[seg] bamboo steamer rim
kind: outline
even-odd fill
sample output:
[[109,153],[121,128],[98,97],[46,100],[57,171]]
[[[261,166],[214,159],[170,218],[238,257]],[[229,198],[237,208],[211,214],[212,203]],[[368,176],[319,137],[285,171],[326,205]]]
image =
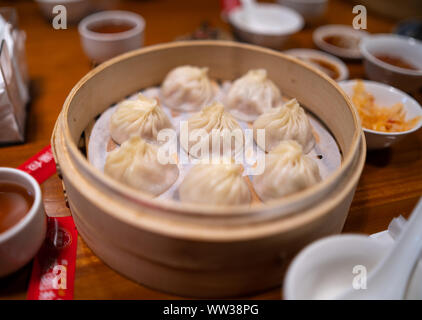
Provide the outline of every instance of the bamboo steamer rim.
[[[355,166],[353,171],[349,172],[349,179],[345,182],[343,188],[337,193],[322,201],[316,206],[308,208],[298,214],[285,215],[279,219],[253,224],[248,223],[243,225],[239,224],[230,228],[212,225],[197,225],[187,222],[171,221],[162,217],[143,212],[139,212],[133,213],[133,209],[129,214],[119,214],[120,211],[115,209],[121,209],[123,204],[107,201],[107,195],[99,190],[86,179],[80,179],[82,174],[78,171],[74,172],[79,177],[78,184],[79,187],[86,187],[86,194],[95,205],[103,212],[117,220],[124,222],[131,226],[149,231],[158,234],[186,240],[201,241],[223,242],[232,241],[242,241],[260,238],[282,233],[292,231],[301,226],[307,225],[320,218],[338,206],[353,190],[357,183],[365,163],[366,149],[366,143],[364,134],[362,132],[360,145],[361,153],[355,160]],[[54,139],[62,139],[61,133],[59,132]],[[71,162],[67,161],[66,166],[74,166]]]
[[[132,51],[116,57],[98,66],[87,74],[74,86],[66,99],[59,120],[61,126],[56,126],[56,130],[62,129],[63,139],[73,160],[94,180],[99,182],[113,192],[126,199],[145,207],[165,211],[169,213],[194,216],[202,215],[209,216],[221,216],[230,217],[242,215],[270,214],[280,212],[281,208],[288,210],[298,205],[304,199],[320,192],[332,185],[336,184],[350,167],[359,149],[362,130],[359,118],[349,98],[341,89],[336,82],[322,72],[306,64],[298,59],[273,50],[247,44],[236,43],[227,41],[183,41],[156,45]],[[278,57],[300,65],[304,68],[309,70],[330,83],[344,99],[351,113],[356,130],[348,152],[343,155],[342,165],[323,181],[314,186],[284,198],[257,205],[218,206],[183,203],[177,201],[156,199],[142,192],[134,190],[112,179],[93,167],[82,154],[77,147],[77,142],[73,141],[69,125],[68,112],[73,98],[85,83],[108,67],[123,60],[132,58],[143,53],[175,48],[185,46],[199,46],[236,47],[264,53]],[[53,144],[55,143],[53,135]]]

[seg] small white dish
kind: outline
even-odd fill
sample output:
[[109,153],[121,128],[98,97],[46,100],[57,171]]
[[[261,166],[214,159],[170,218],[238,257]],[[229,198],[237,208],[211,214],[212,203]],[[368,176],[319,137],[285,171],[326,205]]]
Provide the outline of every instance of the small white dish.
[[319,21],[323,16],[327,8],[328,0],[278,0],[278,3],[285,6],[290,8],[298,12],[304,19],[307,24],[313,24]]
[[[308,63],[312,66],[327,74],[335,80],[340,81],[348,79],[349,73],[347,66],[341,60],[334,56],[321,51],[310,49],[300,49],[293,49],[287,50],[283,53],[297,57],[303,61]],[[317,61],[322,61],[331,67],[320,65]],[[309,59],[316,59],[316,61],[313,61]]]
[[[346,25],[325,25],[316,29],[313,33],[313,40],[316,46],[320,49],[342,58],[351,59],[362,59],[362,54],[360,51],[359,44],[368,34],[366,31],[358,30]],[[328,37],[336,36],[341,37],[348,40],[347,41],[351,44],[351,48],[345,48],[338,46],[332,44],[326,41]]]
[[363,235],[344,234],[325,237],[316,241],[305,248],[294,258],[289,267],[284,280],[283,293],[286,300],[299,300],[303,299],[322,300],[335,299],[347,288],[352,288],[354,277],[357,275],[352,272],[357,266],[364,266],[368,274],[386,254],[391,246],[382,243]]
[[[420,290],[415,290],[415,286],[420,286],[420,255],[421,251],[420,230],[422,219],[422,198],[420,198],[408,221],[399,226],[396,237],[393,241],[385,241],[385,234],[369,237],[357,234],[344,234],[325,237],[310,244],[298,254],[290,265],[286,274],[284,285],[284,292],[286,299],[370,299],[412,299],[416,298]],[[390,222],[389,232],[397,221]]]
[[241,6],[231,10],[228,16],[228,20],[234,30],[234,33],[242,40],[262,46],[278,49],[284,44],[291,35],[299,31],[303,28],[304,22],[302,17],[292,9],[277,4],[265,3],[256,3],[251,10],[246,10]]
[[0,182],[6,182],[18,184],[31,192],[34,196],[34,201],[28,213],[16,224],[4,232],[0,233],[0,277],[6,276],[22,267],[32,259],[36,254],[44,241],[46,233],[46,216],[43,208],[41,191],[38,183],[33,177],[23,171],[11,168],[0,168]]
[[[362,40],[360,45],[360,49],[364,59],[365,72],[367,77],[372,80],[387,83],[408,92],[422,88],[422,42],[413,38],[391,34],[376,34],[368,37]],[[420,70],[411,70],[398,67],[380,60],[375,56],[379,54],[396,57],[403,59]]]
[[[120,54],[142,47],[144,38],[145,20],[139,15],[135,13],[127,11],[119,11],[103,11],[88,16],[79,23],[78,29],[84,51],[89,58],[95,62],[100,63]],[[110,33],[102,33],[93,31],[92,28],[97,25],[102,25],[110,23],[132,25],[128,31]]]
[[[419,103],[407,94],[400,90],[391,86],[381,83],[370,81],[362,80],[366,90],[374,96],[375,101],[378,105],[388,107],[400,102],[402,103],[406,111],[406,117],[408,120],[417,116],[422,116],[422,108]],[[416,131],[422,127],[422,119],[420,119],[418,123],[410,130],[399,132],[381,132],[363,128],[364,131],[368,149],[380,149],[389,147],[409,134]],[[356,84],[357,80],[350,80],[348,81],[343,81],[339,83],[340,86],[350,98],[352,97],[354,88]]]

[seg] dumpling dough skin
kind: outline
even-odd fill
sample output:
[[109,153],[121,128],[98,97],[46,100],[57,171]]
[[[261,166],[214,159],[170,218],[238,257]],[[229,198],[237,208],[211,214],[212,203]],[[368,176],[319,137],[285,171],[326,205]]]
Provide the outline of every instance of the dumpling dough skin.
[[242,166],[235,164],[231,164],[219,163],[217,164],[212,163],[208,164],[197,164],[189,171],[179,188],[179,198],[183,202],[212,205],[236,205],[249,204],[251,201],[251,194],[247,183],[242,175]]
[[[275,147],[283,140],[294,140],[300,144],[301,144],[305,153],[309,153],[315,145],[315,140],[310,122],[303,108],[299,104],[296,99],[292,99],[281,106],[269,110],[256,119],[253,125],[255,141],[259,147],[267,152],[271,151]],[[262,145],[257,138],[257,129],[265,129],[265,145]]]
[[229,111],[237,118],[244,121],[253,121],[260,115],[266,111],[277,106],[281,103],[281,94],[278,88],[267,76],[267,71],[264,69],[257,69],[255,70],[251,70],[233,83],[229,90],[225,99],[225,103]]
[[193,66],[180,66],[170,71],[164,80],[161,89],[161,93],[164,105],[175,110],[189,112],[199,111],[204,106],[212,102],[216,96],[219,90],[217,83],[208,77],[208,68],[201,68]]
[[[191,116],[188,120],[188,130],[190,135],[197,129],[204,129],[208,137],[208,145],[206,146],[209,150],[210,156],[212,151],[212,131],[217,130],[221,135],[225,129],[226,130],[235,136],[235,140],[231,144],[231,155],[226,156],[234,156],[236,146],[243,146],[243,140],[244,142],[243,132],[239,124],[233,116],[225,110],[224,106],[221,103],[215,102],[214,103],[204,108],[199,112]],[[199,137],[197,141],[189,141],[188,146],[182,141],[181,142],[183,148],[189,153],[191,152],[192,146],[199,143]],[[220,150],[213,150],[219,154],[217,155],[222,155],[223,151],[223,136],[220,139]],[[200,140],[205,144],[207,140]],[[194,153],[190,155],[197,157]]]
[[253,185],[256,192],[263,202],[283,197],[305,189],[314,185],[321,181],[318,165],[313,159],[308,156],[303,154],[301,145],[294,141],[289,140],[282,141],[279,145],[266,155],[264,172],[260,175],[253,176]]
[[135,189],[142,191],[151,195],[156,196],[167,190],[170,186],[174,184],[177,179],[179,174],[179,170],[177,164],[162,164],[158,161],[157,152],[158,147],[148,143],[138,136],[133,136],[121,145],[121,147],[110,152],[107,156],[104,171],[108,175],[117,180]]
[[159,131],[166,128],[173,128],[172,124],[156,99],[150,99],[140,94],[139,94],[136,100],[125,100],[119,104],[110,119],[110,133],[112,138],[116,143],[121,144],[129,139],[133,134],[141,137],[149,142],[156,143]]

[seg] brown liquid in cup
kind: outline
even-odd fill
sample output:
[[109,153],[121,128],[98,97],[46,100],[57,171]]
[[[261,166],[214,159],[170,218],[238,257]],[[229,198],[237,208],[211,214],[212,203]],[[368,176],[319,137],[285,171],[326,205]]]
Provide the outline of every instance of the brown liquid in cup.
[[382,54],[377,54],[379,55],[375,55],[376,58],[384,62],[397,67],[410,70],[418,70],[418,68],[417,68],[405,60],[401,58],[394,56]]
[[108,22],[103,22],[94,24],[88,27],[89,30],[94,32],[106,34],[109,33],[113,34],[114,33],[119,33],[123,32],[128,31],[134,28],[134,25],[130,23],[126,22],[110,21],[106,21]]
[[339,78],[340,74],[335,65],[332,64],[323,60],[315,58],[309,58],[310,61],[317,64],[323,68],[321,69],[333,79],[335,79]]
[[359,46],[360,39],[349,36],[335,35],[329,35],[325,37],[324,36],[323,40],[328,43],[334,46],[345,49],[357,49]]
[[17,184],[6,182],[0,182],[0,233],[4,232],[9,229],[18,223],[29,211],[34,201],[34,196],[27,190],[23,187]]

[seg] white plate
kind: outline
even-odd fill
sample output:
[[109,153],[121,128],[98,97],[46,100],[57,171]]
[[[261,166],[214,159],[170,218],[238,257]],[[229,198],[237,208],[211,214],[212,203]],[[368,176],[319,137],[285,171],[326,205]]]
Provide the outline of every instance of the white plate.
[[[307,114],[313,129],[319,138],[314,148],[307,154],[315,160],[318,166],[322,179],[326,178],[341,166],[341,156],[339,148],[335,140],[323,124],[315,117],[311,114]],[[102,113],[95,123],[91,132],[88,147],[88,161],[92,164],[99,170],[103,172],[106,159],[108,153],[107,148],[110,138],[109,123],[112,115],[117,105],[113,105]],[[178,188],[183,179],[192,166],[192,163],[179,163],[179,178],[167,191],[158,196],[161,199],[168,199],[179,200],[178,195]],[[177,132],[181,120],[186,120],[193,114],[188,112],[180,112],[178,116],[173,116],[170,108],[161,103],[161,105],[168,116]],[[146,96],[152,98],[158,97],[160,102],[161,93],[158,87],[152,87],[141,91]],[[220,101],[224,100],[224,94],[231,84],[229,81],[225,81],[221,87],[220,93],[215,100]],[[189,157],[184,148],[178,148],[178,159],[188,159]],[[250,128],[248,123],[240,120],[237,120],[243,130]],[[138,93],[134,93],[129,99],[135,99]],[[250,164],[243,162],[245,168],[250,166]],[[258,148],[254,142],[254,150]],[[250,176],[251,181],[254,176]]]

